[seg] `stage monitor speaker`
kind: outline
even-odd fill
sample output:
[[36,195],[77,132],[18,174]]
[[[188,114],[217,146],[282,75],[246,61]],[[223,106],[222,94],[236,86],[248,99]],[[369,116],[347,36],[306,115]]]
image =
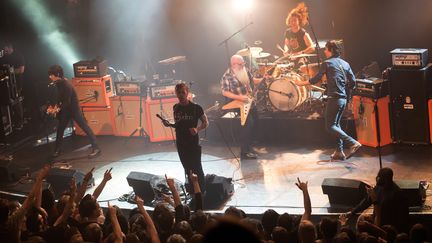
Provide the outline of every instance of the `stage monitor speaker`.
[[178,102],[178,98],[169,98],[171,99],[146,100],[147,123],[148,129],[147,129],[151,142],[168,141],[175,139],[175,132],[173,128],[164,126],[159,118],[156,117],[156,113],[160,115],[171,122],[174,122],[173,113],[173,106]]
[[[63,192],[65,192],[69,190],[69,184],[72,178],[75,178],[75,181],[79,187],[83,181],[85,174],[81,172],[74,169],[51,168],[46,178],[46,181],[51,184],[51,187],[54,193],[56,199],[57,199],[61,196]],[[93,180],[89,182],[89,184],[94,185],[94,179],[91,179]]]
[[[371,98],[358,96],[353,96],[353,110],[355,125],[356,129],[357,139],[361,144],[373,147],[377,147],[378,145],[377,128],[374,105],[375,107],[375,100]],[[378,119],[380,130],[380,147],[391,143],[390,121],[389,106],[389,96],[386,96],[377,100],[378,112]]]
[[[140,96],[115,96],[111,98],[111,110],[114,123],[114,136],[129,136],[135,129],[139,127],[140,105]],[[142,109],[143,111],[141,115],[142,121],[142,127],[147,131],[147,123],[145,107],[145,98],[141,101],[142,103]],[[138,132],[133,135],[135,136],[139,136]]]
[[367,195],[366,188],[366,184],[363,182],[358,180],[339,178],[325,178],[321,185],[323,193],[328,195],[329,201],[332,206],[336,205],[345,206],[355,206]]
[[206,195],[204,199],[204,204],[206,208],[212,208],[215,206],[219,206],[221,202],[225,201],[227,199],[234,194],[234,186],[232,182],[232,178],[223,177],[212,174],[208,174],[205,176],[206,186]]
[[[87,123],[92,130],[95,135],[114,135],[114,124],[112,116],[111,107],[82,107],[84,117]],[[85,136],[84,131],[74,122],[75,130],[75,134]]]
[[78,98],[81,107],[103,107],[110,106],[110,97],[113,96],[113,87],[112,80],[110,75],[107,75],[103,77],[87,78],[73,78],[72,83],[76,91]]
[[140,197],[147,203],[151,203],[155,197],[155,193],[153,188],[151,184],[151,180],[155,177],[155,175],[147,173],[141,172],[131,171],[127,177],[128,185],[132,187],[134,191],[135,195],[139,196]]
[[407,200],[408,206],[411,207],[421,207],[423,204],[426,198],[426,192],[425,185],[426,187],[426,182],[424,182],[416,180],[395,180],[394,182],[402,189],[403,193]]
[[428,64],[427,66],[421,69],[399,69],[391,68],[389,73],[391,116],[391,122],[393,141],[398,143],[419,144],[430,144],[428,109],[427,104],[430,94],[431,96],[432,78],[432,64]]

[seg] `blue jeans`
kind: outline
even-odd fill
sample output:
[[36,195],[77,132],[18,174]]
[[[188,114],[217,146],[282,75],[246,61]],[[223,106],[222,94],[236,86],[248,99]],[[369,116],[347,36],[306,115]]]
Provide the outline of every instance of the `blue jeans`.
[[336,137],[336,146],[337,144],[336,151],[343,151],[343,143],[346,142],[350,147],[358,142],[357,141],[345,133],[341,128],[340,123],[347,101],[345,98],[328,98],[327,102],[325,114],[325,126],[327,131]]

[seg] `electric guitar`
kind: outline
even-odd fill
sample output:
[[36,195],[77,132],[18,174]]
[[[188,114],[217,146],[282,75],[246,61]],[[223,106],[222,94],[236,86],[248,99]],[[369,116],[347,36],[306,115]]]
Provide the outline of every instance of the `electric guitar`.
[[[254,89],[250,95],[248,95],[249,97],[248,101],[244,102],[239,100],[234,100],[226,104],[222,107],[222,110],[239,109],[240,111],[240,117],[241,125],[244,126],[246,122],[248,116],[250,112],[252,106],[256,99],[256,97],[258,90],[258,84],[256,84]],[[261,82],[270,77],[265,77],[259,82]]]
[[55,118],[60,111],[62,109],[58,106],[60,105],[49,105],[46,111],[46,114],[51,116]]

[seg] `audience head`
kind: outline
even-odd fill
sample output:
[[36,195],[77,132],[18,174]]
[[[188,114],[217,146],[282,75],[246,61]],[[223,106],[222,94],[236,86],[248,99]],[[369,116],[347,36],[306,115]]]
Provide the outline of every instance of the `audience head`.
[[168,236],[167,243],[184,243],[188,242],[181,236],[183,235],[176,234],[172,234],[169,238]]
[[428,236],[428,232],[426,228],[421,224],[417,224],[413,225],[410,231],[410,242],[413,243],[420,243],[427,242],[429,241]]
[[201,234],[203,233],[207,223],[208,219],[206,212],[205,214],[202,210],[198,210],[192,214],[190,218],[190,224],[193,230]]
[[182,221],[178,223],[177,223],[174,228],[174,233],[177,234],[181,235],[187,242],[189,242],[193,234],[193,231],[191,225],[186,221]]
[[231,220],[223,220],[218,222],[215,226],[209,229],[204,235],[204,241],[202,242],[209,243],[232,242],[241,242],[256,243],[261,242],[259,238],[250,230],[246,227],[238,223]]
[[376,182],[378,186],[382,186],[386,187],[392,185],[393,183],[393,172],[391,168],[389,168],[385,167],[385,168],[380,169],[378,173],[376,178]]
[[410,243],[410,239],[408,235],[409,234],[403,233],[399,233],[396,237],[395,241],[393,242],[398,243]]
[[302,220],[299,225],[298,232],[300,242],[305,243],[311,243],[315,242],[316,238],[316,236],[315,227],[311,221],[307,220]]
[[158,232],[167,232],[171,231],[172,228],[174,223],[174,218],[173,213],[165,206],[166,205],[161,203],[156,205],[153,212],[153,220],[158,230]]
[[283,213],[285,214],[280,215],[277,222],[277,225],[283,227],[288,231],[292,231],[294,228],[295,223],[295,218],[287,213]]
[[338,228],[338,222],[336,219],[325,217],[323,217],[320,222],[319,225],[319,231],[323,238],[329,240],[330,240],[337,234]]
[[280,216],[277,212],[272,209],[268,209],[270,210],[266,210],[263,215],[261,220],[263,228],[264,228],[266,235],[268,235],[272,233],[272,231],[277,224],[279,216]]
[[102,242],[103,233],[101,227],[96,223],[89,223],[84,229],[82,233],[82,236],[85,241],[94,242],[98,243],[101,242]]
[[279,226],[275,226],[272,231],[271,236],[272,240],[273,238],[274,243],[278,243],[289,242],[289,232],[283,227]]
[[236,220],[240,220],[246,217],[243,211],[233,206],[231,206],[226,209],[224,214],[225,216]]
[[84,217],[91,218],[96,218],[100,216],[100,208],[98,202],[89,194],[87,194],[81,201],[79,207],[79,212],[81,217],[84,218]]

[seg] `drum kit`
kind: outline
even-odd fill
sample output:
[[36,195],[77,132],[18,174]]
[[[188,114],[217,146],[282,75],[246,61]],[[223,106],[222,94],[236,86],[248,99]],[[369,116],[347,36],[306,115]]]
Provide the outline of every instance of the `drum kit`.
[[[263,51],[262,47],[251,47],[239,50],[236,54],[246,57],[248,57],[251,71],[256,78],[262,78],[266,76],[256,89],[256,104],[259,111],[270,112],[296,112],[307,111],[307,105],[311,105],[317,100],[322,103],[322,99],[325,89],[320,87],[322,84],[303,86],[297,85],[298,81],[307,80],[317,74],[319,69],[319,64],[310,62],[310,57],[316,57],[316,54],[311,54],[289,55],[278,58],[270,63],[269,58],[274,58],[271,54]],[[325,83],[325,78],[323,78],[323,83]]]

